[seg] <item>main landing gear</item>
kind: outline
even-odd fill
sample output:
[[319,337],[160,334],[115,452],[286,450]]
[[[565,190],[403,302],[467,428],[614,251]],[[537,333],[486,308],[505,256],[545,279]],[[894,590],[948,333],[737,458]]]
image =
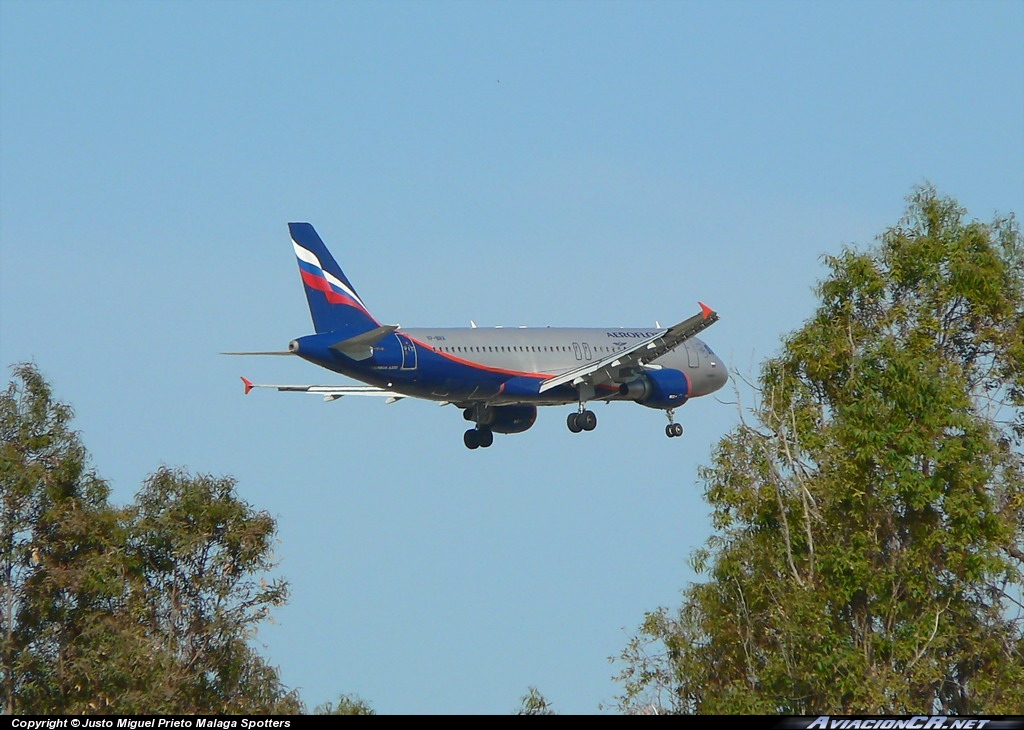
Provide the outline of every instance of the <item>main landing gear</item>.
[[493,418],[487,419],[488,412],[486,407],[476,406],[464,410],[463,414],[464,420],[476,422],[476,427],[468,430],[464,434],[464,444],[468,449],[487,448],[493,444],[494,435],[489,425],[482,425],[481,421],[485,421],[489,424]]
[[597,418],[595,413],[586,409],[581,402],[578,413],[570,413],[567,418],[567,427],[573,433],[579,433],[582,431],[591,431],[595,429],[597,424]]
[[467,430],[464,435],[464,444],[468,449],[485,448],[490,447],[493,443],[494,436],[492,431],[487,427],[479,427]]
[[666,436],[670,438],[677,437],[682,437],[684,430],[682,425],[674,422],[674,409],[667,409],[666,414],[669,420],[669,424],[665,428]]

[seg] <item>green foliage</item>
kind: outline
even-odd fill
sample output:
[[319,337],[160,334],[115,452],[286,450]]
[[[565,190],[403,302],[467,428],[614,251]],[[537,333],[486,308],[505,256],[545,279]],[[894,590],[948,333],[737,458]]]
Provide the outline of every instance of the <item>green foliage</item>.
[[0,398],[0,570],[3,605],[0,609],[0,661],[2,665],[2,697],[4,712],[34,711],[47,707],[56,712],[69,712],[85,707],[101,683],[120,681],[119,670],[107,664],[88,668],[77,682],[68,678],[79,673],[82,651],[106,652],[105,627],[121,594],[122,577],[116,556],[121,539],[117,512],[106,505],[108,487],[89,469],[86,451],[70,425],[73,413],[68,406],[54,402],[49,386],[32,365],[21,365],[14,369],[14,378]]
[[1024,631],[1021,596],[1024,579],[1024,469],[1020,446],[1024,437],[1024,243],[1012,216],[987,225],[964,221],[964,209],[925,186],[911,196],[906,217],[868,254],[849,250],[825,259],[831,273],[818,289],[821,302],[814,317],[785,341],[782,353],[762,367],[759,406],[714,448],[711,465],[701,471],[717,532],[691,562],[709,580],[686,589],[681,609],[651,613],[624,654],[622,709],[715,713],[1018,713],[1024,710]]
[[269,711],[292,709],[288,697],[282,707],[276,672],[254,653],[247,642],[257,625],[269,616],[270,607],[282,605],[288,595],[285,584],[278,580],[268,583],[258,576],[273,568],[272,551],[276,525],[266,512],[257,512],[237,497],[234,479],[184,473],[164,468],[149,477],[127,513],[130,526],[128,552],[138,579],[133,585],[133,603],[139,610],[137,617],[170,653],[171,661],[163,678],[162,695],[178,712],[197,713],[214,706],[224,713],[254,711],[254,705]]
[[109,490],[88,465],[88,454],[70,425],[72,409],[54,400],[51,389],[33,365],[16,366],[13,379],[0,398],[0,594],[0,698],[5,713],[173,713],[296,712],[302,708],[297,698],[282,687],[277,674],[247,643],[271,607],[285,602],[286,586],[278,580],[268,584],[258,577],[273,567],[271,552],[275,530],[274,520],[238,499],[232,480],[161,469],[148,479],[133,505],[121,510],[107,503]]
[[515,715],[556,715],[557,713],[552,709],[549,701],[541,694],[537,688],[530,686],[528,690],[527,694],[522,697],[520,708],[513,713]]
[[314,709],[314,714],[319,715],[375,715],[376,713],[369,704],[357,696],[350,694],[341,694],[336,704],[328,702],[318,706]]

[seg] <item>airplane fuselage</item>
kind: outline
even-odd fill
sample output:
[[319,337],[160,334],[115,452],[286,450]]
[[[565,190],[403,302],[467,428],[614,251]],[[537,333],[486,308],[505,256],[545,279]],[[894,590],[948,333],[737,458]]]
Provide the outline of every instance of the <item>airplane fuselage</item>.
[[[294,341],[291,350],[311,362],[353,378],[414,397],[453,402],[486,399],[491,403],[532,403],[536,405],[553,405],[578,402],[580,392],[568,384],[542,393],[533,391],[544,380],[620,351],[637,341],[666,331],[660,328],[631,328],[477,327],[473,328],[414,328],[399,330],[373,345],[373,354],[359,361],[329,348],[340,336],[336,333],[311,335]],[[689,398],[717,391],[727,380],[728,371],[712,350],[699,338],[692,338],[674,350],[659,357],[646,367],[652,370],[667,368],[681,371],[687,379]],[[597,387],[593,400],[633,400],[628,393],[621,393],[618,386]],[[631,374],[623,372],[618,380],[628,380]]]

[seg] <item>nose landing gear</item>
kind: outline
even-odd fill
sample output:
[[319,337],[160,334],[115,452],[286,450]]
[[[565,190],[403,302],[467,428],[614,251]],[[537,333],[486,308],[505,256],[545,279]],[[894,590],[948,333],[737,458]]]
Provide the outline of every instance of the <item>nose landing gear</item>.
[[666,436],[670,438],[677,437],[682,437],[684,430],[682,425],[674,422],[674,409],[668,409],[666,412],[669,422],[665,429]]

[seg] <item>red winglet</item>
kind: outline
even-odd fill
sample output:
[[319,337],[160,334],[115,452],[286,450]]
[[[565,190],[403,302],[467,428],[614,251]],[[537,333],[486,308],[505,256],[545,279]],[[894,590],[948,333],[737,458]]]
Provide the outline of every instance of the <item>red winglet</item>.
[[698,302],[701,308],[702,312],[703,319],[708,319],[715,312],[710,307],[702,302]]
[[243,376],[241,376],[241,380],[243,381],[244,385],[244,392],[247,396],[250,392],[254,386],[252,382]]

